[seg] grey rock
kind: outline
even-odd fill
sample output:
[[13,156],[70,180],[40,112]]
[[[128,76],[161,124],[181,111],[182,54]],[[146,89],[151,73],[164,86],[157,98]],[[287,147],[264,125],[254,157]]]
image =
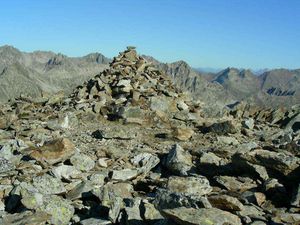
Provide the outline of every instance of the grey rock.
[[240,156],[240,158],[248,161],[252,163],[261,165],[266,167],[267,168],[272,169],[284,174],[285,175],[287,175],[294,170],[299,167],[300,163],[300,159],[296,157],[294,157],[291,153],[283,151],[279,152],[274,152],[266,150],[257,149],[252,151],[247,154],[243,155]]
[[255,122],[253,118],[249,118],[243,121],[242,122],[242,126],[245,128],[252,130],[254,128],[254,124]]
[[226,195],[213,195],[208,197],[209,202],[211,203],[213,207],[228,211],[239,211],[243,210],[243,204],[236,198]]
[[87,181],[83,181],[78,184],[71,190],[66,194],[66,198],[70,200],[74,200],[83,197],[83,194],[90,192],[93,188],[94,187],[90,184],[91,183]]
[[45,205],[44,205],[39,209],[51,215],[51,220],[49,221],[53,224],[68,224],[72,217],[75,211],[74,207],[72,206],[70,201],[58,196],[54,195],[50,196],[45,199]]
[[220,144],[231,145],[239,145],[239,143],[237,139],[233,137],[225,136],[219,136],[218,135],[217,140]]
[[4,158],[0,157],[0,176],[2,176],[6,173],[15,169],[15,166],[8,160]]
[[141,198],[137,197],[138,198],[130,199],[130,201],[127,207],[125,207],[125,218],[126,224],[131,225],[140,225],[144,224],[143,219],[142,219],[140,210],[141,204]]
[[186,151],[178,144],[174,145],[168,154],[164,163],[165,166],[171,171],[176,174],[181,175],[187,175],[193,166],[192,160],[192,156]]
[[213,124],[207,128],[209,132],[211,132],[222,135],[231,134],[233,134],[237,132],[237,128],[236,127],[232,121],[228,120],[229,121],[219,122]]
[[199,209],[180,207],[181,208],[170,209],[166,209],[162,211],[163,215],[168,218],[177,223],[183,225],[189,224],[190,225],[200,225],[207,224],[222,225],[226,224],[231,225],[242,225],[241,221],[238,216],[222,210],[214,208],[208,209]]
[[199,160],[200,164],[211,165],[219,166],[222,163],[223,159],[214,154],[215,153],[209,152],[207,153],[205,152],[204,151]]
[[164,219],[164,218],[161,214],[155,207],[154,205],[148,202],[144,202],[143,205],[144,213],[143,217],[144,217],[146,222],[147,220],[150,224],[151,221],[159,221]]
[[183,101],[179,101],[177,104],[178,109],[180,110],[184,110],[184,111],[189,109],[189,106]]
[[52,216],[47,213],[43,212],[36,212],[24,211],[26,212],[12,214],[8,214],[0,218],[0,224],[18,225],[23,224],[42,225],[43,225],[48,221],[49,221],[51,217]]
[[159,189],[156,193],[154,203],[155,207],[160,210],[165,209],[170,209],[174,208],[183,207],[182,206],[190,208],[190,207],[203,208],[210,208],[212,207],[210,203],[207,198],[203,196],[192,195],[186,195],[186,194],[182,192],[178,193],[179,192],[173,192],[167,189]]
[[136,169],[125,169],[121,170],[115,170],[111,172],[111,178],[112,180],[123,181],[132,180],[132,179],[137,177],[139,173],[140,172]]
[[150,101],[150,109],[153,111],[160,111],[165,112],[169,111],[171,102],[170,103],[170,98],[166,97],[156,96],[157,97],[152,97]]
[[160,160],[158,157],[152,154],[148,153],[142,153],[137,155],[131,159],[131,163],[135,166],[137,166],[139,171],[144,174],[146,174],[150,172],[151,170],[152,169],[159,164]]
[[298,186],[295,190],[291,201],[291,205],[298,207],[300,207],[300,184],[298,184]]
[[45,175],[34,177],[33,180],[33,186],[42,194],[48,195],[57,194],[61,194],[66,192],[66,190],[62,182],[58,179],[51,176],[47,174],[43,174]]
[[64,178],[63,179],[69,180],[73,178],[77,178],[80,177],[81,172],[74,167],[74,166],[65,165],[61,165],[57,167],[54,167],[51,171],[51,172],[56,178],[60,179]]
[[108,175],[108,173],[104,172],[100,173],[102,172],[97,172],[99,173],[93,173],[89,178],[89,180],[92,186],[96,187],[100,187],[104,185],[105,181],[105,179]]
[[233,191],[243,191],[251,189],[257,187],[257,184],[251,179],[247,177],[238,177],[222,176],[219,176],[215,177],[215,179],[219,184],[228,190]]
[[43,195],[39,193],[31,193],[26,196],[22,195],[22,197],[21,201],[24,206],[29,209],[37,209],[43,205],[44,201],[43,199],[44,199]]
[[168,180],[167,187],[170,191],[178,193],[182,193],[182,194],[191,196],[195,195],[198,196],[205,195],[211,192],[212,191],[212,187],[211,187],[207,178],[203,176],[197,175],[199,176],[191,177],[179,177],[171,176]]
[[90,218],[82,220],[78,223],[81,225],[112,225],[112,222],[108,220],[95,218]]
[[260,219],[264,221],[265,220],[264,217],[265,214],[263,210],[260,208],[253,205],[244,205],[243,209],[240,211],[236,212],[236,214],[242,217],[250,217],[252,219]]
[[84,172],[92,170],[94,168],[95,164],[94,160],[89,157],[88,155],[82,154],[74,154],[70,159],[71,162],[74,167],[79,170]]

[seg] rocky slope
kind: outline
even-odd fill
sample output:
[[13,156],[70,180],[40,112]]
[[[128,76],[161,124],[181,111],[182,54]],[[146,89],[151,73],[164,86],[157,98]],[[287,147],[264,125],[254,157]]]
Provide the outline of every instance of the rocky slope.
[[169,76],[160,71],[137,54],[134,48],[130,47],[112,60],[108,69],[76,88],[70,96],[56,95],[40,98],[20,98],[14,103],[0,105],[0,224],[122,224],[179,225],[193,224],[197,225],[208,224],[224,225],[229,224],[300,224],[300,107],[294,107],[290,110],[260,110],[245,104],[238,104],[223,118],[204,118],[201,104],[179,90],[172,82]]
[[63,90],[68,94],[78,85],[92,77],[97,73],[107,67],[109,60],[102,55],[98,53],[91,54],[80,58],[71,58],[61,54],[56,54],[52,52],[45,52],[39,51],[31,53],[24,53],[10,46],[4,46],[0,48],[0,101],[5,101],[18,97],[22,94],[28,95],[36,97],[41,95],[42,92],[44,92],[52,94]]

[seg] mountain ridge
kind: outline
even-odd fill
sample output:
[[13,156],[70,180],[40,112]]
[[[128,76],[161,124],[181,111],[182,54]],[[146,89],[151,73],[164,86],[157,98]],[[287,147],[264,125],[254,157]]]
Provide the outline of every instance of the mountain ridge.
[[[269,107],[277,107],[284,106],[288,107],[298,102],[300,98],[300,69],[296,70],[284,69],[266,70],[259,76],[249,69],[240,69],[229,67],[217,73],[206,73],[196,70],[183,60],[170,63],[162,63],[151,56],[143,56],[148,61],[152,63],[159,69],[165,73],[169,74],[176,86],[190,93],[193,98],[204,102],[213,108],[222,111],[225,106],[237,102],[246,102],[257,105]],[[45,51],[23,52],[12,46],[7,45],[0,47],[0,101],[5,101],[16,98],[22,94],[29,95],[36,97],[45,92],[52,94],[62,90],[67,94],[71,93],[75,87],[107,68],[108,64],[111,60],[100,53],[94,52],[81,57],[70,57],[61,53],[55,53],[51,51]]]

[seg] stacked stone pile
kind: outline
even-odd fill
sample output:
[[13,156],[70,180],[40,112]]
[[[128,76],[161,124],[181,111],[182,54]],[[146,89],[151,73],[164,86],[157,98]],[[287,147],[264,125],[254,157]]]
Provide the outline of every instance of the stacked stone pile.
[[[195,104],[189,97],[176,88],[171,81],[170,77],[156,69],[153,65],[140,56],[138,56],[134,47],[128,47],[126,51],[122,52],[119,56],[114,58],[109,68],[86,83],[75,91],[72,97],[75,101],[72,102],[76,109],[93,110],[93,112],[102,114],[112,120],[122,118],[129,122],[133,122],[142,123],[151,120],[156,116],[161,118],[166,117],[172,119],[173,116],[183,116],[192,118],[200,115],[199,104]],[[180,110],[185,112],[180,115]]]

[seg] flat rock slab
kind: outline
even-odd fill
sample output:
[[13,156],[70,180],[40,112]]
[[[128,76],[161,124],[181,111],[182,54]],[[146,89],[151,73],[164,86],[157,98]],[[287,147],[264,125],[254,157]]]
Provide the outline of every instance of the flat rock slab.
[[182,193],[186,195],[204,195],[209,193],[212,191],[212,187],[211,187],[207,178],[203,176],[191,177],[180,177],[174,176],[169,178],[168,182],[167,187],[170,191],[178,193]]
[[181,207],[179,208],[171,209],[167,209],[163,210],[162,214],[167,218],[172,220],[180,225],[225,225],[223,224],[232,225],[242,225],[241,221],[238,216],[222,210],[214,208],[208,209],[198,209]]
[[33,213],[29,211],[25,211],[25,212],[17,214],[11,214],[7,215],[0,219],[0,224],[18,225],[22,224],[39,225],[44,225],[51,217],[52,216],[44,212],[39,212]]
[[44,145],[38,148],[34,148],[30,154],[30,156],[38,161],[43,164],[47,164],[52,165],[59,162],[65,161],[65,160],[70,158],[75,152],[75,146],[69,139],[63,138],[64,139],[59,139],[48,142]]
[[65,193],[66,191],[66,190],[62,182],[58,179],[51,176],[47,174],[42,175],[44,176],[40,176],[33,178],[33,186],[42,194],[48,195]]
[[95,164],[94,160],[93,160],[88,156],[84,154],[76,154],[71,157],[70,161],[74,167],[78,170],[86,172],[87,171],[89,171],[94,168]]

